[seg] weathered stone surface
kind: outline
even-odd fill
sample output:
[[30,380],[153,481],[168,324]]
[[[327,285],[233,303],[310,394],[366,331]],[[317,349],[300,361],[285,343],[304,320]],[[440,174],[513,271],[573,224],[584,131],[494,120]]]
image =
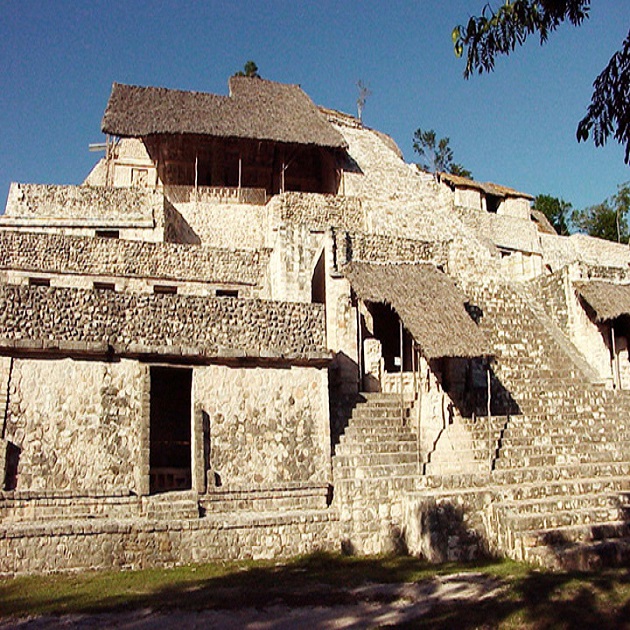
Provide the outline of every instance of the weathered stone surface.
[[0,340],[21,342],[53,341],[77,343],[76,349],[81,350],[88,343],[107,343],[118,354],[130,353],[134,345],[144,346],[144,353],[186,347],[192,347],[205,356],[219,356],[219,348],[245,351],[250,357],[272,351],[279,357],[286,355],[305,357],[311,353],[325,356],[324,312],[320,305],[275,302],[229,298],[208,298],[173,295],[138,295],[59,288],[0,286]]

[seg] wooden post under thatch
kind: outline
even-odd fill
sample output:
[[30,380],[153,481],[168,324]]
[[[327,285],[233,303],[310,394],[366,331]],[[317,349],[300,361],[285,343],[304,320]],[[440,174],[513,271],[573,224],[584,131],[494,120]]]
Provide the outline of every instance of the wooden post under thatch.
[[402,319],[399,318],[399,324],[400,346],[400,389],[401,411],[401,417],[404,423],[404,404],[403,369],[403,326]]
[[417,434],[417,446],[418,468],[419,475],[422,473],[421,466],[421,418],[422,392],[423,387],[421,373],[420,350],[414,338],[414,343],[415,366],[417,370],[417,379],[415,373],[414,374],[417,389],[416,390],[417,420],[416,424]]
[[195,204],[199,203],[198,202],[198,153],[196,153],[195,156]]
[[492,463],[492,458],[491,435],[491,422],[492,418],[491,413],[491,386],[490,367],[488,364],[487,371],[487,428],[488,438],[489,460],[489,466],[491,469]]
[[357,298],[356,303],[357,318],[358,336],[358,369],[359,391],[363,391],[363,348],[362,329],[361,322],[360,303]]
[[612,356],[612,364],[613,380],[615,388],[620,389],[620,371],[619,366],[618,355],[616,350],[615,331],[614,324],[611,320],[611,334]]

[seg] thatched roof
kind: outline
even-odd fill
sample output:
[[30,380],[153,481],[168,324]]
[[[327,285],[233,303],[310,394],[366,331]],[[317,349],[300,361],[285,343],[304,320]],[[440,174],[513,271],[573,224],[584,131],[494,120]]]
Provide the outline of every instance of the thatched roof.
[[557,235],[557,232],[545,214],[538,210],[532,209],[531,208],[530,213],[532,220],[536,223],[537,227],[540,232],[548,234]]
[[143,137],[155,134],[192,134],[219,137],[242,138],[337,148],[346,146],[345,141],[299,86],[277,83],[261,79],[245,77],[232,77],[229,82],[230,96],[152,87],[131,86],[114,83],[102,123],[102,132],[124,137]]
[[440,172],[438,175],[441,181],[455,188],[467,188],[477,190],[486,194],[504,198],[509,197],[518,197],[532,200],[535,198],[527,193],[519,192],[514,189],[489,182],[480,182],[456,175],[448,173]]
[[429,359],[444,357],[477,357],[491,354],[488,344],[483,334],[465,310],[466,297],[449,277],[430,264],[382,264],[351,262],[343,270],[357,296],[364,301],[385,303],[390,305],[402,320],[403,324],[419,345],[424,356]]
[[577,292],[588,305],[595,311],[596,321],[600,322],[608,320],[612,320],[623,315],[630,315],[630,284],[618,284],[602,281],[591,281],[580,283],[573,283]]

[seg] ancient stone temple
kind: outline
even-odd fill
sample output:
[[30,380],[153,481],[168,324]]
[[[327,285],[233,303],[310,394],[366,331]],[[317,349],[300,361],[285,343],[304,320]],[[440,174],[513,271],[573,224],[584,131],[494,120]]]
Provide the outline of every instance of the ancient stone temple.
[[167,565],[223,558],[283,557],[322,549],[364,554],[403,549],[436,561],[499,554],[552,566],[589,567],[628,561],[630,469],[630,254],[628,247],[580,235],[559,237],[543,216],[530,210],[531,197],[506,187],[444,174],[430,175],[405,162],[391,138],[342,113],[315,106],[298,86],[233,76],[228,96],[114,84],[101,126],[107,137],[104,155],[80,187],[12,183],[0,229],[0,574],[89,568]]

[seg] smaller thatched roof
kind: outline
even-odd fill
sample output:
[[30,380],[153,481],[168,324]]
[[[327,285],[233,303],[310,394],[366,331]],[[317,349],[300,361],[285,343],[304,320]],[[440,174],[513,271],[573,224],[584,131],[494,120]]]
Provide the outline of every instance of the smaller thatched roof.
[[283,84],[256,78],[232,77],[229,82],[230,96],[153,87],[143,87],[114,83],[102,123],[102,132],[124,137],[143,137],[155,134],[190,134],[229,138],[240,138],[337,148],[346,148],[346,142],[298,85]]
[[486,194],[504,198],[509,197],[518,197],[532,200],[535,198],[527,193],[519,192],[514,189],[489,182],[480,182],[456,175],[448,173],[440,172],[438,175],[441,181],[455,188],[467,188],[477,190]]
[[615,284],[610,282],[600,281],[588,281],[590,282],[574,283],[575,288],[579,296],[595,311],[596,321],[601,322],[615,319],[623,315],[630,315],[630,284]]
[[491,355],[489,346],[482,332],[467,313],[464,305],[468,300],[449,277],[430,264],[382,264],[351,262],[343,270],[357,296],[364,301],[385,303],[391,306],[419,345],[424,356],[429,359],[444,357],[474,357]]
[[550,222],[546,215],[542,212],[531,208],[530,212],[532,220],[536,223],[538,230],[543,233],[557,235],[557,232]]

